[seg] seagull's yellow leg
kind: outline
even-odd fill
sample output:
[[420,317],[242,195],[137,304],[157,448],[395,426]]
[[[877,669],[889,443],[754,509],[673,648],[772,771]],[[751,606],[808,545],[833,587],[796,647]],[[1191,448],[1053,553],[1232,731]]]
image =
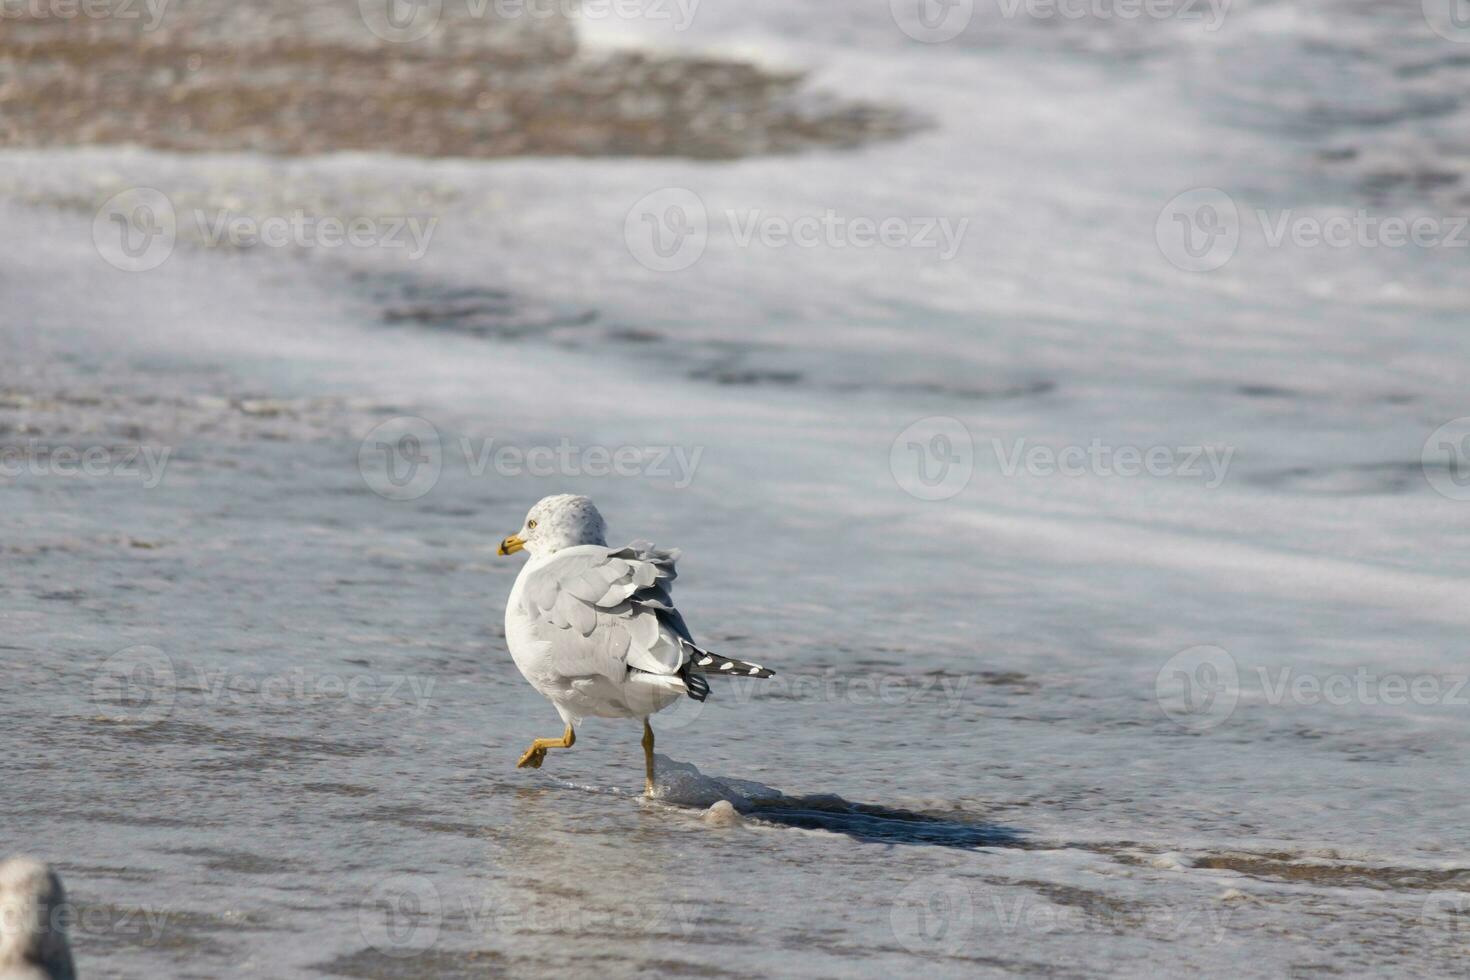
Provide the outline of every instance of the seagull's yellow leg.
[[569,723],[561,739],[535,739],[517,763],[518,768],[530,767],[537,768],[541,767],[547,748],[571,748],[575,742],[575,734],[573,728]]
[[644,732],[641,743],[644,750],[646,774],[645,789],[645,796],[654,796],[655,786],[654,752],[653,752],[655,743],[654,734],[646,718],[644,722]]

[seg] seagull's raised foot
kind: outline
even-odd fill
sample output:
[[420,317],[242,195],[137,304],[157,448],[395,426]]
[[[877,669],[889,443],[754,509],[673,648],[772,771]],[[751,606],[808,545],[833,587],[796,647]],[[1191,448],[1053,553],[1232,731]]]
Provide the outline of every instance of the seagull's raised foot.
[[572,726],[568,725],[562,737],[558,739],[535,739],[517,763],[517,768],[540,768],[544,760],[547,749],[552,748],[571,748],[575,743],[575,734]]

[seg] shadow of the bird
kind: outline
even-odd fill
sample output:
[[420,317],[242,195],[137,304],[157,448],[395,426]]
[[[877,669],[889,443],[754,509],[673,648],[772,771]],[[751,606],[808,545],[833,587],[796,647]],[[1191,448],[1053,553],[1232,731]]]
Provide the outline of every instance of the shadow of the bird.
[[834,796],[784,797],[754,801],[741,808],[747,818],[767,823],[842,834],[869,843],[936,846],[968,849],[994,847],[1026,847],[1023,833],[1018,829],[962,816],[932,814],[879,805],[858,803]]

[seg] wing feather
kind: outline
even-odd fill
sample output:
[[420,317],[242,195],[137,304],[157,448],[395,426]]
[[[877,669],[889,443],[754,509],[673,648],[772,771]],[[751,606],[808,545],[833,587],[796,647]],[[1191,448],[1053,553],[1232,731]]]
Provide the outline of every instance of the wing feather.
[[541,637],[552,644],[553,669],[566,678],[601,674],[616,682],[624,679],[629,668],[662,675],[677,674],[693,655],[692,639],[671,598],[678,552],[639,541],[619,549],[582,545],[562,552],[532,571],[521,598]]

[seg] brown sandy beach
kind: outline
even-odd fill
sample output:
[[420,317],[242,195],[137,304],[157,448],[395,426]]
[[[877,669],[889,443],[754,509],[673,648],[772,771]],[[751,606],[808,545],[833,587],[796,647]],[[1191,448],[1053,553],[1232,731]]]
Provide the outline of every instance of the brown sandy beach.
[[482,158],[528,155],[579,156],[675,156],[720,159],[890,138],[915,128],[916,119],[895,109],[830,97],[805,89],[801,73],[777,73],[739,62],[700,57],[667,57],[635,52],[588,52],[576,41],[575,24],[560,16],[499,17],[495,7],[448,3],[426,37],[387,41],[355,0],[279,0],[244,5],[222,0],[98,0],[86,6],[28,0],[0,6],[0,146],[25,147],[126,143],[180,152],[241,151],[300,156],[342,150]]

